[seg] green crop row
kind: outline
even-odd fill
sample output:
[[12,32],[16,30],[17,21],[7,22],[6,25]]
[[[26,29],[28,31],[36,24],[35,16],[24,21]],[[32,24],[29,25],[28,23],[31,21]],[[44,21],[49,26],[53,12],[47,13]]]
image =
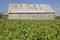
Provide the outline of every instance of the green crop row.
[[12,20],[4,19],[0,19],[0,40],[60,40],[60,19],[54,20]]

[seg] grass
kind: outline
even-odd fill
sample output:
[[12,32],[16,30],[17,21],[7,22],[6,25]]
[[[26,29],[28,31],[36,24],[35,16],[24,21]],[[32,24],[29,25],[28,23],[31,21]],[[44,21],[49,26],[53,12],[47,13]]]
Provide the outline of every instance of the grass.
[[60,40],[60,19],[48,20],[14,20],[4,19],[0,19],[0,40]]

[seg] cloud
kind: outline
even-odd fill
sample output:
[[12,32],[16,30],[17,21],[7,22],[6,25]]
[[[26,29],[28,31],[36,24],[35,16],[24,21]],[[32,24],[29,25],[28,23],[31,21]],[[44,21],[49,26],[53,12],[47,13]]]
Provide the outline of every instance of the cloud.
[[57,16],[60,16],[60,7],[58,7],[54,9]]

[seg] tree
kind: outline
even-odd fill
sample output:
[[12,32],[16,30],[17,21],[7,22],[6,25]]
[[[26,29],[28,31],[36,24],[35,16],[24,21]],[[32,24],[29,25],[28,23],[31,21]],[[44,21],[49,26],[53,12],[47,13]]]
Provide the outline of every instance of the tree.
[[4,14],[4,12],[0,12],[0,17],[1,19]]

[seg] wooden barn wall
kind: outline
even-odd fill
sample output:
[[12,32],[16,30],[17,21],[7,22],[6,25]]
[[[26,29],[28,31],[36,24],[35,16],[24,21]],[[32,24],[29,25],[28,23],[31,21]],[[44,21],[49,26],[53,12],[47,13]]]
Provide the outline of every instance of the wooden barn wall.
[[55,18],[55,14],[8,14],[8,18],[11,19],[54,19]]

